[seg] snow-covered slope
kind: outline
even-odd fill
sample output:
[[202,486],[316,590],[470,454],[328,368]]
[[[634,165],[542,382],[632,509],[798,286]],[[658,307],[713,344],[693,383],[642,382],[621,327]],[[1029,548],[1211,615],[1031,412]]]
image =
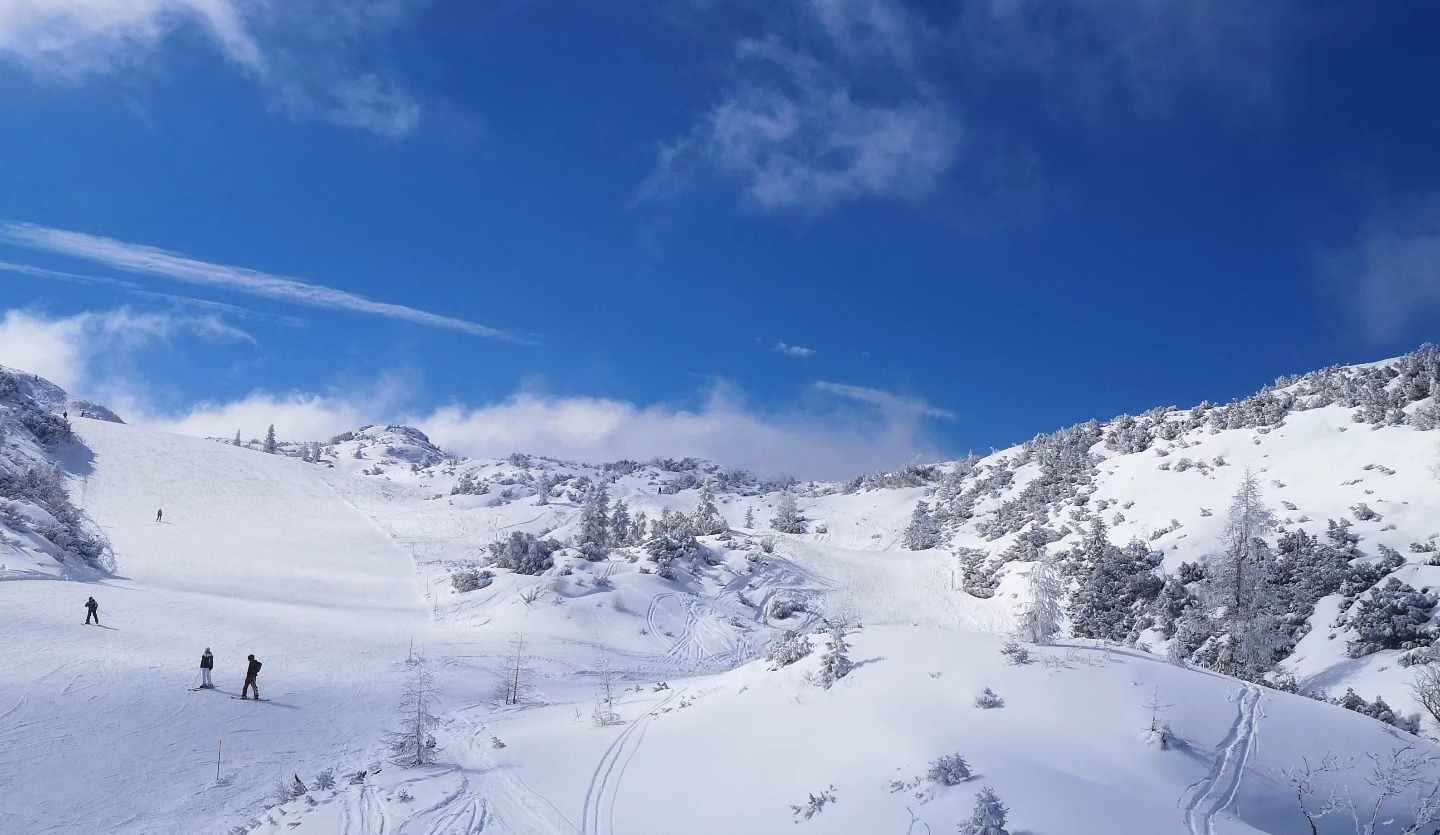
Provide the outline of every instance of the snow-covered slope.
[[[1305,689],[1356,690],[1409,708],[1402,649],[1349,658],[1354,623],[1331,626],[1389,572],[1418,588],[1440,584],[1425,544],[1440,530],[1429,388],[1415,382],[1435,356],[1290,379],[1249,402],[1087,424],[976,460],[906,468],[841,484],[769,482],[695,459],[589,465],[521,454],[502,459],[462,459],[411,427],[371,426],[325,441],[216,443],[70,415],[76,438],[10,440],[6,461],[58,466],[86,526],[109,537],[115,574],[45,572],[87,582],[0,582],[0,625],[12,663],[0,667],[0,832],[233,833],[658,833],[954,831],[987,786],[1009,807],[1010,834],[1308,833],[1286,770],[1303,763],[1334,763],[1313,779],[1312,811],[1335,791],[1372,804],[1371,763],[1404,751],[1406,773],[1440,782],[1429,741],[1333,705],[1165,661],[1166,623],[1148,601],[1133,608],[1133,649],[1068,638],[1016,665],[1000,650],[1027,602],[1026,576],[1038,547],[1070,566],[1098,519],[1115,546],[1135,537],[1163,557],[1151,568],[1157,578],[1219,550],[1225,507],[1249,467],[1286,528],[1326,536],[1336,518],[1348,585],[1317,600],[1284,663]],[[402,689],[423,668],[435,676],[437,763],[409,770],[385,764],[384,732],[397,728]],[[204,647],[215,650],[219,687],[238,691],[245,653],[260,657],[267,704],[190,691]],[[833,660],[824,621],[849,623],[851,672],[828,688],[818,685]],[[510,656],[532,671],[518,705],[495,693]],[[949,787],[926,776],[940,756],[961,754],[973,774]],[[767,647],[805,639],[814,651],[787,667],[764,657]],[[1409,813],[1399,800],[1380,807],[1378,833],[1401,833]],[[104,627],[81,626],[86,595],[99,599]],[[29,571],[64,563],[32,540]],[[310,791],[281,803],[277,786],[299,775]],[[6,401],[40,415],[69,398]],[[1348,834],[1351,819],[1331,814],[1319,831]],[[331,768],[342,778],[334,788],[317,788],[314,775]],[[983,710],[974,701],[988,687],[1006,703]],[[607,679],[614,704],[598,700]]]
[[[0,583],[0,633],[5,636],[6,662],[0,669],[0,831],[18,833],[166,833],[227,831],[261,804],[275,778],[362,756],[395,707],[395,670],[402,668],[410,638],[425,625],[407,554],[296,461],[101,421],[74,419],[76,433],[93,455],[90,475],[74,485],[82,505],[109,535],[120,563],[117,576],[88,583],[42,582]],[[247,653],[264,662],[260,682],[269,703],[237,701]],[[208,645],[215,653],[218,691],[196,692],[199,655]],[[100,604],[101,627],[82,625],[85,599],[92,594]]]

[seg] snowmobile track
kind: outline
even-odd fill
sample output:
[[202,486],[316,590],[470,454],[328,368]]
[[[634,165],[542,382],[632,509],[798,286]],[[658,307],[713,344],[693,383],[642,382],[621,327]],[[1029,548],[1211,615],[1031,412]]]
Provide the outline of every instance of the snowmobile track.
[[1253,752],[1258,734],[1259,704],[1263,695],[1258,687],[1246,684],[1237,701],[1237,717],[1217,750],[1215,763],[1206,777],[1189,787],[1182,799],[1187,827],[1192,835],[1215,835],[1214,820],[1219,813],[1232,806],[1238,794],[1249,759]]

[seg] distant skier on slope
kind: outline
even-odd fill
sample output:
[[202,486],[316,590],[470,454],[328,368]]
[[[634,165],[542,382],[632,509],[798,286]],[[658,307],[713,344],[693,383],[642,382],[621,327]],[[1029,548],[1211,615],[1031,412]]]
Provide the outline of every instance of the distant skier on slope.
[[157,509],[156,523],[161,523],[163,515],[163,509]]
[[255,700],[260,699],[256,680],[262,665],[253,654],[247,656],[248,660],[248,664],[246,676],[242,690],[241,699],[247,699],[246,692],[253,690]]
[[213,689],[213,685],[211,677],[213,666],[213,656],[208,646],[203,653],[200,662],[200,666],[202,677],[202,682],[200,686],[203,689]]
[[86,601],[85,606],[87,613],[85,624],[90,625],[92,617],[96,626],[100,624],[98,616],[98,602],[91,596]]

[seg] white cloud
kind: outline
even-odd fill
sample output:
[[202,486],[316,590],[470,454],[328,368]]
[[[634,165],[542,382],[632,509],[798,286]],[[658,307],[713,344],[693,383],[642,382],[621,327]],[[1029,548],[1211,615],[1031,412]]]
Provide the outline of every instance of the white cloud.
[[239,429],[245,438],[260,437],[271,423],[284,440],[321,440],[368,423],[392,423],[418,426],[442,447],[472,456],[500,456],[520,451],[592,462],[615,460],[694,456],[768,475],[788,474],[803,478],[844,478],[863,472],[891,468],[916,459],[937,460],[945,456],[940,445],[925,436],[914,410],[887,410],[878,415],[796,412],[766,414],[747,408],[737,391],[721,385],[696,409],[663,404],[643,405],[609,398],[518,393],[499,402],[480,406],[456,405],[421,411],[401,405],[410,395],[396,374],[376,384],[332,390],[324,394],[255,392],[234,401],[199,404],[171,415],[145,409],[132,401],[123,415],[128,419],[191,435],[226,438]]
[[908,199],[927,192],[954,162],[963,133],[950,107],[916,71],[918,51],[930,32],[893,0],[818,0],[804,5],[794,26],[809,33],[792,44],[773,39],[741,39],[736,48],[735,79],[720,101],[699,119],[688,135],[662,146],[655,170],[641,188],[640,199],[666,198],[684,190],[695,177],[709,171],[738,183],[750,204],[762,209],[820,210],[862,198]]
[[13,309],[0,318],[0,363],[45,376],[76,394],[108,406],[130,422],[198,436],[229,437],[238,429],[246,439],[260,437],[272,423],[283,440],[321,440],[368,423],[401,423],[419,426],[441,445],[469,455],[501,455],[521,451],[592,461],[697,456],[767,475],[788,474],[803,478],[841,478],[896,466],[916,459],[939,460],[945,450],[925,433],[921,418],[934,416],[940,411],[900,399],[878,403],[882,409],[857,412],[833,409],[766,412],[750,408],[735,388],[718,384],[696,409],[668,404],[642,405],[610,398],[517,393],[498,402],[475,406],[458,404],[431,409],[414,408],[413,373],[390,372],[375,379],[338,383],[321,392],[255,390],[239,398],[174,406],[158,404],[148,377],[133,361],[139,349],[187,335],[209,340],[249,338],[213,317],[180,317],[120,310],[55,318]]
[[775,345],[772,350],[777,353],[798,358],[807,358],[812,357],[816,352],[812,349],[801,346],[788,344],[782,342]]
[[1145,113],[1167,112],[1175,95],[1189,91],[1211,91],[1228,104],[1270,100],[1287,61],[1303,42],[1334,23],[1326,19],[1334,10],[1308,9],[1290,0],[1254,4],[1245,0],[1210,0],[1206,2],[1134,2],[1130,0],[1089,0],[1083,3],[1056,3],[1045,0],[975,0],[962,5],[960,53],[979,71],[1016,70],[1043,78],[1048,92],[1057,93],[1066,105],[1091,112],[1117,99]]
[[1401,210],[1393,211],[1371,222],[1352,246],[1324,255],[1322,265],[1344,308],[1355,316],[1368,338],[1374,341],[1393,341],[1418,325],[1432,325],[1440,321],[1440,197],[1433,197]]
[[232,62],[260,74],[266,67],[260,48],[249,31],[243,4],[229,0],[7,0],[0,4],[0,52],[37,70],[71,76],[107,71],[157,47],[174,30],[191,24],[203,30]]
[[904,397],[876,389],[830,382],[821,381],[813,384],[813,388],[822,392],[878,407],[881,411],[952,420],[958,417],[953,412],[933,406],[922,400]]
[[113,311],[84,313],[72,316],[55,318],[24,310],[8,310],[0,320],[0,364],[38,374],[72,391],[107,391],[123,395],[121,387],[109,387],[106,383],[138,349],[167,342],[183,335],[197,337],[209,341],[232,341],[255,342],[250,335],[226,323],[216,315],[186,315],[137,311],[121,308]]
[[523,341],[507,332],[475,323],[399,305],[374,301],[349,292],[245,268],[204,262],[151,246],[127,243],[113,239],[24,223],[0,222],[0,241],[34,249],[91,261],[128,272],[217,287],[311,307],[344,310],[406,321],[426,326],[448,329],[479,336],[517,342]]
[[282,4],[265,0],[5,0],[0,3],[0,59],[7,58],[40,75],[78,82],[87,76],[128,71],[161,50],[166,40],[182,30],[195,29],[205,34],[225,57],[266,89],[283,111],[300,120],[314,120],[367,131],[392,139],[408,135],[418,126],[422,109],[394,76],[360,64],[358,56],[367,42],[396,25],[409,0],[285,0]]

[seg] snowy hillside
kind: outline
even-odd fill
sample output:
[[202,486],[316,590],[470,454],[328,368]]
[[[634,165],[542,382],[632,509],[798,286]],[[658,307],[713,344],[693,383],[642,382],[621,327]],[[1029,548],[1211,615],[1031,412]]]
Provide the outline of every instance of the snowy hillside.
[[[972,819],[1008,819],[986,835],[1270,833],[1352,833],[1416,833],[1440,827],[1440,756],[1409,687],[1433,641],[1440,486],[1431,472],[1440,355],[1428,349],[1407,358],[1294,378],[1241,403],[1086,424],[984,457],[831,483],[785,484],[694,459],[593,465],[518,453],[504,459],[467,459],[441,450],[415,427],[370,426],[326,440],[186,438],[53,410],[69,396],[19,380],[0,397],[5,429],[7,573],[82,582],[0,582],[0,627],[12,662],[0,668],[0,833],[522,833],[947,832]],[[1227,521],[1247,468],[1277,523],[1240,540],[1242,575],[1227,573]],[[1043,645],[1011,643],[1016,632],[1036,637],[1038,577],[1050,576],[1066,632]],[[265,662],[258,683],[269,703],[236,700],[248,653]],[[1216,598],[1233,576],[1244,577],[1246,621]],[[192,691],[204,648],[215,650],[217,691]],[[60,529],[94,535],[104,559],[63,540]],[[99,600],[101,627],[82,625],[86,596]],[[1353,710],[1284,690],[1327,691]]]

